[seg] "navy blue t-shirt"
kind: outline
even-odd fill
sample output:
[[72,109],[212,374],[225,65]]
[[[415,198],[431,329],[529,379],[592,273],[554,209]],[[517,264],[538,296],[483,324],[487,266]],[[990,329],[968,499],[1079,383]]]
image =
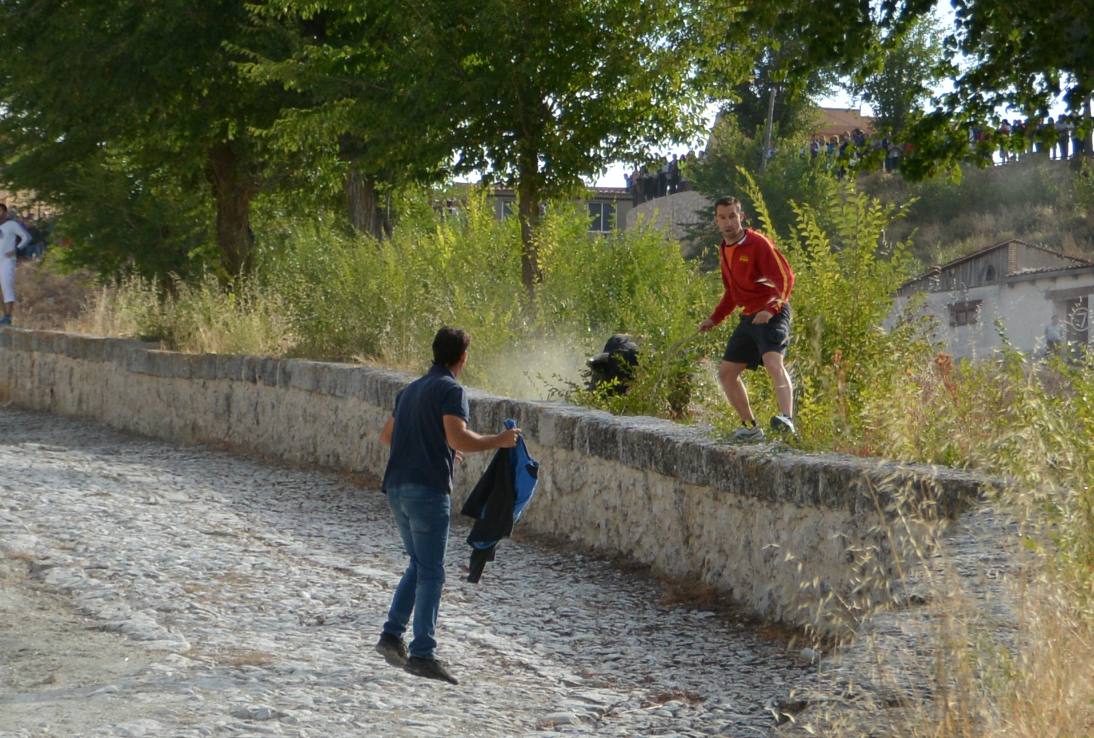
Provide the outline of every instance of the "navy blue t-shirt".
[[384,488],[397,484],[421,484],[443,493],[451,493],[455,453],[448,445],[442,417],[449,414],[469,421],[469,404],[464,390],[447,367],[435,363],[426,374],[408,385],[397,395],[393,412],[394,424],[390,455],[383,482]]

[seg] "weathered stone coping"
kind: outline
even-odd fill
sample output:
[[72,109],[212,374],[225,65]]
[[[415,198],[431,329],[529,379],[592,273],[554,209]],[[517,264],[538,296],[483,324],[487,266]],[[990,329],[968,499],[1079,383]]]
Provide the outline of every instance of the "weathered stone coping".
[[[516,418],[544,468],[540,492],[521,525],[635,559],[669,575],[698,579],[725,590],[762,616],[826,628],[810,610],[800,582],[817,580],[821,593],[855,588],[851,549],[872,548],[883,561],[893,540],[877,530],[895,494],[928,501],[940,516],[951,517],[983,491],[984,481],[971,474],[923,465],[906,465],[834,454],[803,454],[772,443],[737,447],[713,441],[706,430],[647,417],[624,417],[559,403],[518,401],[470,390],[471,427],[486,433],[501,427],[504,418]],[[136,341],[17,329],[0,331],[0,393],[18,405],[56,412],[94,417],[110,425],[180,442],[224,442],[293,460],[381,475],[387,454],[375,435],[410,374],[358,365],[232,355],[198,355],[167,351]],[[457,495],[474,483],[487,455],[475,455],[459,477]]]

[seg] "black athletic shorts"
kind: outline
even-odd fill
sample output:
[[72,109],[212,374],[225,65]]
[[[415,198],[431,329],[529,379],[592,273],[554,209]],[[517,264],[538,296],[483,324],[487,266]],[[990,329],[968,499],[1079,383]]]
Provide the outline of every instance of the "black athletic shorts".
[[723,357],[724,361],[746,364],[749,369],[755,369],[762,365],[762,355],[772,351],[784,354],[789,343],[792,317],[790,305],[785,303],[781,310],[765,324],[754,324],[752,315],[742,315],[741,319],[728,341]]

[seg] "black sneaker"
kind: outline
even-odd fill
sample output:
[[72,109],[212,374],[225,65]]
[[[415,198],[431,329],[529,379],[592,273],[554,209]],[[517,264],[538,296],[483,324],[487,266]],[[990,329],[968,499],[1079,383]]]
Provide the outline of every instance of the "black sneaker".
[[403,639],[388,633],[383,633],[375,646],[375,651],[382,655],[389,665],[400,667],[404,667],[407,661],[408,653],[406,645]]
[[770,424],[772,429],[778,433],[788,434],[791,436],[796,436],[796,429],[792,420],[786,415],[779,414],[772,417]]
[[439,680],[454,684],[458,684],[458,680],[450,674],[445,665],[441,662],[434,658],[427,658],[411,656],[406,662],[404,669],[408,673],[426,678]]

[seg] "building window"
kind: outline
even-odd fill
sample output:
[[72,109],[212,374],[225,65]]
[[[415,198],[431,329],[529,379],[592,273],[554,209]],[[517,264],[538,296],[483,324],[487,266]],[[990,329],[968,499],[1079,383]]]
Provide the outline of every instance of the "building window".
[[979,323],[981,304],[982,300],[974,300],[951,304],[949,307],[951,317],[950,326],[958,326],[975,325]]
[[590,220],[589,230],[592,232],[607,233],[611,231],[615,213],[615,208],[611,203],[603,202],[590,202],[588,205]]
[[498,215],[499,219],[503,220],[507,218],[512,214],[515,200],[498,199]]
[[984,276],[984,283],[990,283],[994,282],[996,278],[996,274],[995,269],[993,265],[988,265],[985,271]]

